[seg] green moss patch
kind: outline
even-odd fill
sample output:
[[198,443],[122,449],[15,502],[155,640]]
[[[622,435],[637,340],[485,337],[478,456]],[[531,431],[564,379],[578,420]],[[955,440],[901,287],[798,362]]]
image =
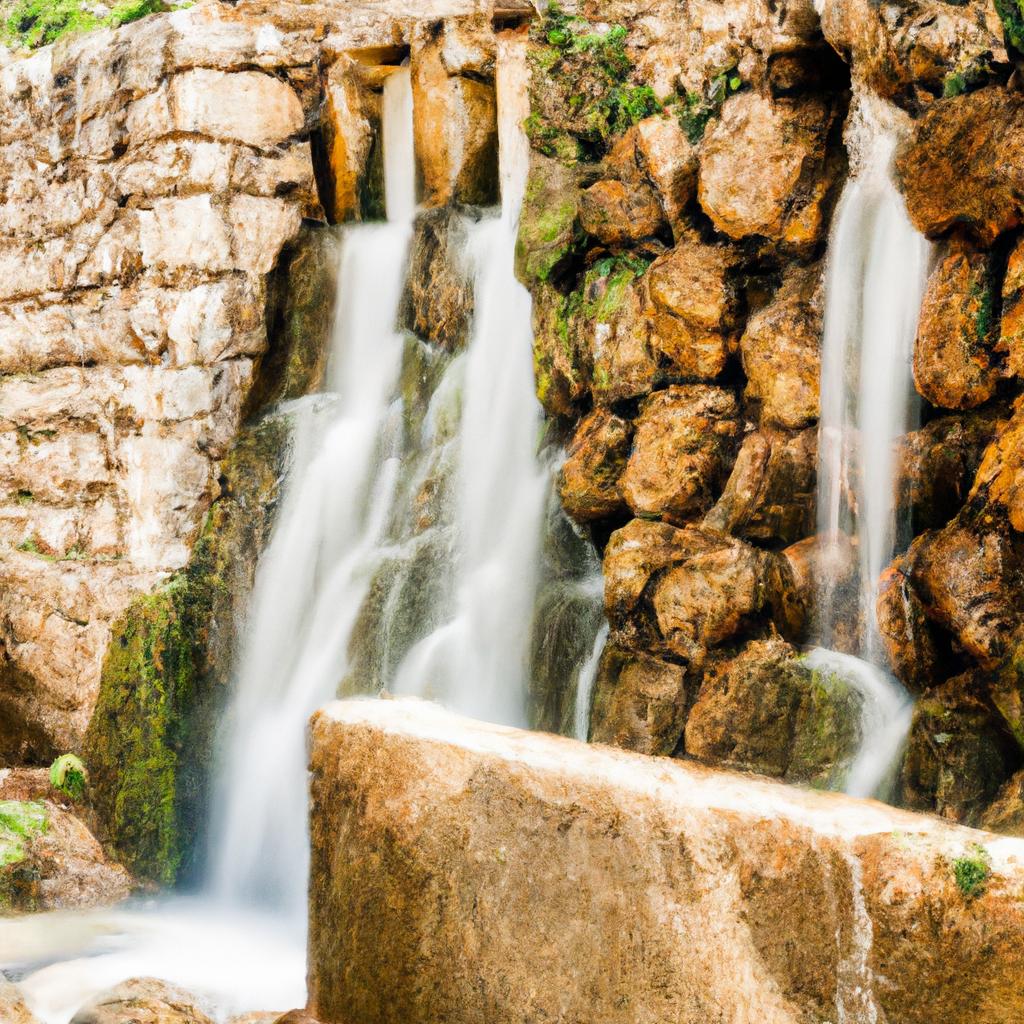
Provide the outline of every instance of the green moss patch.
[[0,801],[0,869],[20,863],[26,858],[30,841],[46,832],[48,825],[46,805],[39,801]]
[[969,852],[953,861],[952,868],[956,885],[967,900],[976,898],[984,893],[991,874],[991,858],[986,849],[979,844],[972,844]]
[[104,15],[100,6],[77,0],[17,0],[3,23],[2,30],[4,41],[10,45],[32,49],[50,44],[67,35],[83,33],[104,27],[115,28],[153,14],[190,6],[190,3],[168,4],[160,0],[125,0],[116,4]]

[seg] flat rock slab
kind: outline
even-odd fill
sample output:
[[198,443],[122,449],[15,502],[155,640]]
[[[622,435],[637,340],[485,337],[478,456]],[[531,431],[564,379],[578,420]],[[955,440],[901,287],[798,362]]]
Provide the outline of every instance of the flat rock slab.
[[[879,805],[549,736],[480,724],[416,701],[352,701],[332,704],[312,719],[312,857],[309,1011],[326,1024],[538,1024],[542,1022],[681,1024],[984,1024],[1024,1020],[1024,841],[990,835]],[[953,862],[965,856],[988,858],[991,873],[979,895],[965,896],[954,877]]]

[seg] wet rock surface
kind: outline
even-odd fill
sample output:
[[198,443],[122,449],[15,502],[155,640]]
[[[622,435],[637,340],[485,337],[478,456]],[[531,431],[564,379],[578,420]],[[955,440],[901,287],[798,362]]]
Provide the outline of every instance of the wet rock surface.
[[[788,1022],[834,1018],[836,1006],[872,1005],[878,1015],[915,1024],[1008,1022],[1020,1009],[1021,908],[1017,896],[1024,857],[1020,841],[986,835],[893,809],[564,740],[470,723],[414,702],[335,704],[313,721],[313,779],[310,1010],[324,1022],[472,1020],[519,1021],[528,1016],[575,1015],[627,1022],[640,1015],[700,1022],[711,1013]],[[981,842],[992,871],[982,894],[969,899],[957,888],[952,864]],[[441,953],[456,940],[466,954],[455,961]],[[935,962],[957,964],[955,972],[935,971]]]
[[212,1024],[211,1019],[197,1007],[195,997],[181,989],[166,982],[153,978],[136,978],[124,982],[99,996],[86,1007],[79,1010],[72,1019],[72,1024]]

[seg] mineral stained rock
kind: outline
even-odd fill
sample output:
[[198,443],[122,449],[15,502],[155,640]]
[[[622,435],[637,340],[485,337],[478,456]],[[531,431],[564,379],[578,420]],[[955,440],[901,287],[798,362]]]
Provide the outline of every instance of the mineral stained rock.
[[[911,1024],[1010,1024],[1024,1013],[1020,979],[1024,964],[1024,843],[869,803],[557,738],[469,722],[415,701],[334,703],[312,720],[312,773],[309,1011],[324,1024],[522,1023],[527,1020],[598,1020],[611,1024],[664,1019],[690,1024],[719,1020],[806,1024],[807,1020],[882,1019]],[[992,871],[982,893],[968,897],[957,886],[952,863],[975,852],[982,843]]]

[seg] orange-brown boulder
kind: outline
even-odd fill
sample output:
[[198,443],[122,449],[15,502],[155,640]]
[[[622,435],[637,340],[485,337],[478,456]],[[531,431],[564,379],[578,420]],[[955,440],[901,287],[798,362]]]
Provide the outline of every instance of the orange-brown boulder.
[[731,475],[719,500],[704,518],[703,525],[750,540],[768,544],[792,544],[813,532],[816,514],[817,430],[810,429],[794,434],[763,428],[746,436],[740,449]]
[[992,802],[981,816],[980,826],[989,831],[1024,838],[1024,771],[1018,771],[1001,788]]
[[653,189],[645,184],[627,184],[617,180],[604,180],[596,183],[582,193],[579,211],[581,225],[586,232],[606,245],[621,246],[637,242],[655,235],[664,223],[662,208]]
[[590,723],[590,740],[650,755],[670,755],[675,751],[682,736],[687,704],[687,672],[685,667],[642,652],[631,652],[609,643],[602,654],[594,694]]
[[972,503],[981,502],[1000,510],[1014,530],[1019,533],[1024,532],[1024,401],[1018,400],[1015,406],[1012,418],[1000,426],[997,435],[985,452],[969,497]]
[[983,404],[991,398],[1002,375],[1000,360],[994,351],[999,335],[994,258],[990,253],[955,244],[949,247],[930,275],[921,311],[913,361],[914,379],[919,393],[933,405],[948,409],[970,409]]
[[738,404],[734,393],[726,389],[702,385],[671,386],[644,399],[637,422],[632,453],[621,481],[622,492],[630,508],[638,515],[662,517],[669,521],[682,523],[708,510],[717,498],[732,466],[741,430]]
[[[691,762],[663,759],[470,721],[419,701],[355,701],[332,704],[312,721],[309,1012],[324,1024],[521,1024],[525,1021],[674,1021],[702,1024],[715,1020],[805,1024],[809,1021],[872,1020],[917,1024],[1009,1024],[1024,1015],[1024,903],[1024,844],[874,803],[711,770]],[[983,892],[968,896],[957,887],[953,861],[976,852],[983,843],[990,870]]]
[[1010,373],[1019,377],[1024,376],[1024,239],[1020,239],[1010,253],[1002,288],[1002,310],[1000,348],[1005,348],[1007,355],[1007,368]]
[[831,789],[839,786],[856,753],[860,742],[860,697],[840,677],[811,670],[800,661],[797,650],[778,637],[752,641],[735,654],[715,657],[708,665],[700,691],[686,723],[685,753],[714,766],[750,771]]
[[897,153],[895,174],[906,198],[909,214],[920,231],[935,238],[957,225],[967,228],[985,245],[991,244],[999,235],[1021,223],[1024,188],[1024,165],[1017,158],[1024,140],[1024,94],[995,86],[931,104],[915,123],[913,134]]
[[690,379],[713,380],[721,374],[735,345],[739,327],[738,312],[739,304],[736,274],[740,255],[731,247],[706,244],[689,234],[676,247],[653,264],[646,276],[651,303],[652,345],[669,358],[680,374]]
[[909,576],[910,558],[899,558],[883,574],[879,584],[876,612],[879,634],[885,647],[891,669],[898,679],[913,693],[922,693],[941,681],[945,664],[933,626]]
[[609,517],[628,510],[618,485],[629,455],[633,432],[633,425],[606,409],[598,408],[582,421],[575,434],[559,478],[559,491],[565,511],[579,523]]
[[808,267],[795,266],[786,272],[782,285],[773,300],[750,318],[740,342],[744,370],[748,379],[746,398],[760,407],[762,423],[793,429],[809,426],[817,421],[820,410],[819,392],[821,335],[823,327],[822,282],[821,264]]
[[822,97],[772,99],[750,90],[731,97],[723,106],[719,120],[705,138],[700,157],[699,195],[701,206],[721,232],[734,239],[759,236],[781,244],[788,251],[809,254],[825,238],[830,208],[842,165],[841,150],[829,150],[837,111]]

